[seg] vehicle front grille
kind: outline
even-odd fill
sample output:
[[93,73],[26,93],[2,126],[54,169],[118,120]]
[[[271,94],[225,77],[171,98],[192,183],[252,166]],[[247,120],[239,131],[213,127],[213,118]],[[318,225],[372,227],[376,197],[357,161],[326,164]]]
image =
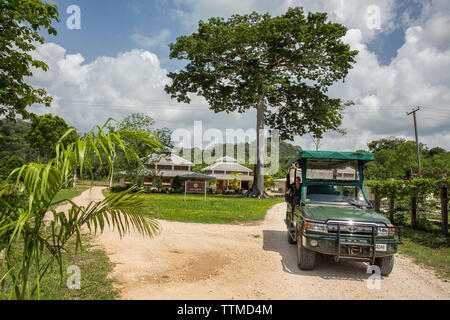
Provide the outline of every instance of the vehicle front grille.
[[[356,224],[351,225],[343,224],[340,227],[340,231],[341,235],[372,235],[372,227],[368,226],[360,226]],[[336,224],[330,224],[332,225],[328,225],[328,233],[333,234],[337,234],[338,230],[338,225]]]

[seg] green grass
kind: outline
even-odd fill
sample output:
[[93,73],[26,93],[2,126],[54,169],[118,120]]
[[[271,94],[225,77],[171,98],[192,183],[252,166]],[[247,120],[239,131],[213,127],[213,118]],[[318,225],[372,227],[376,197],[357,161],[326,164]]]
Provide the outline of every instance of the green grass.
[[184,200],[184,195],[164,194],[146,194],[141,196],[146,200],[151,207],[155,209],[157,218],[172,221],[201,223],[218,224],[227,224],[239,222],[250,222],[263,220],[268,209],[274,205],[285,201],[279,198],[263,199],[251,199],[234,196],[214,196],[208,195],[205,203],[203,195],[188,195],[186,203]]
[[64,202],[60,203],[57,202],[67,199],[71,199],[80,195],[85,191],[89,189],[89,187],[85,186],[78,186],[80,187],[73,188],[69,188],[61,190],[55,197],[53,201],[53,203],[57,203],[56,207],[57,206],[64,204]]
[[[41,300],[112,300],[118,298],[118,292],[113,286],[115,280],[108,278],[108,274],[113,271],[113,266],[105,252],[89,244],[90,240],[90,236],[84,236],[84,245],[83,250],[75,254],[75,246],[74,241],[69,242],[68,252],[63,255],[63,273],[64,271],[62,286],[58,264],[54,263],[43,279],[40,285],[41,291]],[[66,283],[70,275],[66,273],[67,268],[73,265],[78,266],[81,271],[81,290],[68,290]],[[0,300],[4,300],[8,299],[9,291],[9,282],[6,281],[5,287],[0,289]],[[50,258],[50,254],[44,252],[43,262]],[[19,246],[17,249],[17,260],[20,261],[20,256],[21,250]]]
[[403,234],[403,244],[399,246],[399,252],[413,259],[414,262],[420,265],[430,267],[443,279],[447,281],[450,280],[450,237],[438,232],[434,232],[419,230],[415,230],[409,227],[406,227],[402,230]]
[[394,225],[400,225],[404,226],[402,230],[402,235],[403,244],[399,246],[399,252],[404,255],[410,257],[415,263],[429,268],[435,271],[440,278],[446,281],[450,281],[450,236],[446,236],[442,233],[440,225],[433,224],[425,220],[431,216],[420,214],[417,218],[417,226],[415,230],[411,226],[411,218],[410,214],[396,214],[394,217]]
[[[104,251],[91,245],[91,236],[84,235],[83,238],[83,250],[75,254],[75,244],[74,240],[69,241],[67,248],[67,252],[63,253],[63,271],[64,271],[62,284],[58,265],[55,261],[48,271],[40,284],[42,300],[112,300],[118,298],[118,291],[113,287],[114,279],[108,279],[108,274],[112,272],[114,266],[113,265]],[[73,265],[78,266],[81,271],[81,290],[68,290],[66,282],[70,275],[66,273],[67,268]],[[62,200],[74,198],[90,188],[81,185],[81,187],[65,189],[58,193],[53,202],[56,203]],[[9,284],[7,280],[3,289],[0,285],[0,300],[8,299],[9,293]],[[16,248],[16,258],[19,263],[20,260],[21,248],[19,244]],[[48,252],[43,254],[42,261],[47,261],[51,256]],[[0,278],[2,278],[2,273],[0,269]],[[59,202],[58,206],[64,204]]]

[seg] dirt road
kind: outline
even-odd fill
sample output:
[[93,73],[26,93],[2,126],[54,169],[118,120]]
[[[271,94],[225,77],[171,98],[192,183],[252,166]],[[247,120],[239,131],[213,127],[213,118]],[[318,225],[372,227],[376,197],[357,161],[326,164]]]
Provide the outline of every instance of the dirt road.
[[[123,299],[302,299],[450,299],[450,284],[440,280],[430,271],[416,265],[405,257],[397,256],[395,269],[389,277],[383,278],[380,289],[368,289],[367,264],[354,262],[335,262],[331,258],[321,257],[314,271],[301,271],[296,266],[296,247],[287,243],[284,221],[285,205],[281,204],[270,209],[264,221],[255,226],[191,224],[161,221],[162,233],[154,239],[147,239],[137,234],[131,234],[121,240],[117,233],[109,231],[96,237],[96,243],[104,248],[111,259],[116,265],[112,276],[119,280]],[[90,199],[97,200],[102,199],[101,188],[96,187],[73,200],[81,205]]]

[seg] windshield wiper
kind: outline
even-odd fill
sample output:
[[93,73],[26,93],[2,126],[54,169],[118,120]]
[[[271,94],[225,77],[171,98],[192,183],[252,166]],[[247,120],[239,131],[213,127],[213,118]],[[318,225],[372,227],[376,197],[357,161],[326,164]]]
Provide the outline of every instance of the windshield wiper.
[[362,204],[361,203],[355,200],[352,200],[348,202],[350,203],[350,204],[355,206],[359,208],[368,207],[370,206]]

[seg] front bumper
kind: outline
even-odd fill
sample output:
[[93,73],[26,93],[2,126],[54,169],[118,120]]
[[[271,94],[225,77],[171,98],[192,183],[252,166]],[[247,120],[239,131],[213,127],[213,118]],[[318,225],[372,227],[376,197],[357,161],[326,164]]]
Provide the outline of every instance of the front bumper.
[[[312,251],[334,256],[338,259],[343,259],[358,260],[372,262],[374,258],[383,257],[393,255],[397,252],[397,248],[398,242],[394,240],[385,239],[375,240],[375,249],[377,244],[386,244],[386,251],[381,251],[375,250],[375,255],[373,251],[374,246],[371,242],[371,239],[350,237],[341,237],[339,247],[338,246],[337,237],[332,235],[302,234],[302,242],[304,247]],[[314,246],[312,243],[313,239],[315,241]]]
[[[339,226],[337,233],[328,233],[302,232],[302,243],[304,247],[312,251],[334,256],[336,260],[352,260],[365,261],[375,263],[376,258],[384,257],[394,255],[397,251],[398,244],[401,244],[401,228],[395,227],[395,235],[382,237],[377,235],[377,226],[370,226],[372,231],[371,234],[360,234],[356,235],[350,234],[344,234],[340,231],[349,224],[344,222],[334,223]],[[302,226],[301,230],[305,230]]]

